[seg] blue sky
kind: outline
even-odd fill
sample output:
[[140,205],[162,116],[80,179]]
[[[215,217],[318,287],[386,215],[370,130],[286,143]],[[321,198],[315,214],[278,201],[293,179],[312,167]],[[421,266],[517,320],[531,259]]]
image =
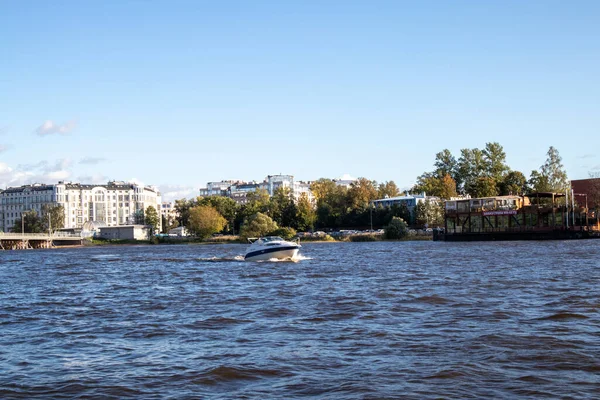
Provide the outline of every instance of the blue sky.
[[505,148],[509,165],[527,175],[544,163],[549,145],[558,148],[570,179],[587,178],[591,172],[600,172],[600,74],[600,1],[218,1],[44,1],[0,2],[0,188],[34,182],[132,180],[159,186],[167,199],[195,196],[205,182],[224,179],[262,180],[267,174],[288,173],[303,181],[346,174],[382,181],[393,180],[402,188],[409,188],[422,172],[432,170],[435,154],[447,147],[458,157],[461,148],[483,148],[486,142],[497,141]]

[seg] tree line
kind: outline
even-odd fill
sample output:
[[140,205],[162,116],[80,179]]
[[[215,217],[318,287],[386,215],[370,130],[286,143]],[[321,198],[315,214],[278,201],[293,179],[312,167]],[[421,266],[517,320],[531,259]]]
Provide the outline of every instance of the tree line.
[[[163,232],[178,226],[185,226],[191,233],[201,237],[206,237],[218,232],[236,234],[243,236],[286,229],[304,231],[334,229],[377,229],[382,228],[399,219],[412,226],[437,226],[443,224],[443,203],[438,201],[419,202],[411,213],[405,204],[389,207],[373,206],[373,200],[403,195],[394,181],[378,183],[363,177],[351,183],[349,187],[338,185],[333,179],[321,178],[311,184],[314,202],[310,201],[305,193],[295,200],[289,188],[278,187],[272,196],[260,189],[247,194],[246,203],[238,204],[233,199],[222,196],[199,197],[194,199],[181,199],[175,201],[176,220],[170,221],[163,217]],[[520,171],[512,169],[507,163],[503,147],[498,142],[489,142],[483,148],[461,149],[458,158],[446,148],[435,155],[432,171],[421,174],[411,189],[412,193],[425,193],[443,200],[462,195],[474,197],[487,197],[501,195],[520,195],[532,192],[563,192],[570,186],[557,148],[549,147],[546,160],[538,170],[531,171],[528,178]],[[262,227],[251,230],[249,226]]]
[[528,179],[523,172],[511,169],[506,160],[506,155],[501,145],[496,142],[490,142],[482,149],[475,148],[471,149],[466,148],[460,150],[460,154],[457,158],[447,149],[438,152],[435,157],[433,171],[425,172],[417,178],[417,183],[412,187],[412,192],[425,192],[429,195],[447,199],[461,195],[469,195],[473,197],[488,197],[502,195],[520,195],[532,192],[559,192],[563,193],[570,187],[566,172],[562,164],[562,160],[557,149],[551,146],[548,151],[546,160],[539,170],[532,170]]

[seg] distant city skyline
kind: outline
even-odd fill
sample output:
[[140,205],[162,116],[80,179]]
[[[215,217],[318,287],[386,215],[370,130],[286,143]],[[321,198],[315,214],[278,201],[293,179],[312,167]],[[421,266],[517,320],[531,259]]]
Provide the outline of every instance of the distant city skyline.
[[557,0],[488,2],[396,1],[211,2],[183,1],[5,2],[0,13],[0,34],[3,52],[0,74],[0,188],[33,183],[130,181],[158,187],[166,200],[194,197],[208,181],[237,179],[249,181],[280,173],[305,181],[351,175],[381,182],[393,180],[401,189],[410,188],[421,173],[433,170],[434,155],[447,147],[457,158],[462,148],[483,148],[487,142],[500,142],[506,153],[508,166],[527,175],[544,163],[549,146],[557,147],[570,179],[582,179],[600,171],[600,155],[597,151],[600,97],[600,26],[600,3],[593,1],[562,2]]

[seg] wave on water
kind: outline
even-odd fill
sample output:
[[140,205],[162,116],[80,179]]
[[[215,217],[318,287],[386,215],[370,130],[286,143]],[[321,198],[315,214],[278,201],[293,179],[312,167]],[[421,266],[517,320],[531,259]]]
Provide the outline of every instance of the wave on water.
[[90,261],[95,261],[110,262],[119,261],[122,259],[116,254],[100,254],[98,255],[93,255],[90,259]]
[[[201,258],[197,258],[197,261],[208,262],[220,262],[245,261],[244,255],[236,255],[238,256],[226,257],[215,257]],[[275,263],[280,262],[292,262],[296,263],[301,261],[310,260],[313,258],[304,256],[299,254],[296,257],[283,259],[272,258],[268,260],[257,260],[253,262],[257,262],[261,263],[268,262]]]
[[296,263],[302,261],[308,260],[312,260],[312,258],[303,256],[299,254],[298,255],[292,258],[286,258],[282,259],[272,258],[268,260],[257,260],[254,262],[270,262],[274,263],[281,262],[291,262]]
[[199,261],[208,262],[223,262],[240,261],[244,261],[244,256],[240,255],[236,255],[238,256],[228,257],[216,257],[200,258],[196,259]]
[[539,318],[541,320],[562,321],[563,320],[575,320],[586,319],[590,318],[586,316],[581,314],[566,312],[561,312],[556,314],[545,317]]

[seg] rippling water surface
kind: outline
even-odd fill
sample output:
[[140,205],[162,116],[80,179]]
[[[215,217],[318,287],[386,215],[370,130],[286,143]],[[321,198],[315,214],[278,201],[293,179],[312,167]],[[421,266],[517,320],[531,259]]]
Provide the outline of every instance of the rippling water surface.
[[243,262],[245,245],[136,246],[17,251],[0,251],[0,398],[211,398],[284,399],[301,397],[325,399],[438,398],[598,398],[600,391],[600,240],[559,242],[439,243],[425,242],[304,244],[300,262]]

